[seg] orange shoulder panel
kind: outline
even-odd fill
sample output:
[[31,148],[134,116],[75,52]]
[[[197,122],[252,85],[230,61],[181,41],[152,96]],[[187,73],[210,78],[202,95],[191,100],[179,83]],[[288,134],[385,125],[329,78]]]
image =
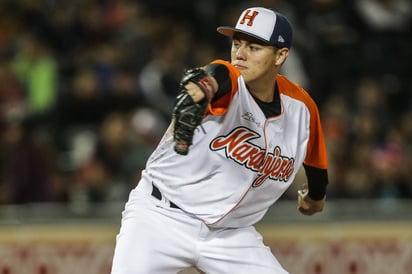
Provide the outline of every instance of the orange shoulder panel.
[[217,115],[221,115],[225,113],[232,99],[234,94],[238,91],[238,77],[240,76],[240,72],[232,65],[228,62],[223,60],[216,60],[211,63],[216,63],[225,65],[228,69],[232,87],[230,92],[226,94],[225,95],[209,104],[208,110],[210,114]]
[[297,84],[292,82],[282,75],[278,75],[276,79],[279,88],[279,92],[304,103],[307,107],[310,113],[310,132],[308,144],[307,149],[307,153],[304,162],[306,165],[322,169],[328,169],[328,164],[326,147],[323,133],[321,123],[320,117],[317,105],[309,94],[301,87]]

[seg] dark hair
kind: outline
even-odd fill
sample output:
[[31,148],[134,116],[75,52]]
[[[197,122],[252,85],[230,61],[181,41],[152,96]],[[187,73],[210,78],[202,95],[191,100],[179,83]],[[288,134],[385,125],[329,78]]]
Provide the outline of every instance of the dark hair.
[[248,35],[240,32],[238,32],[234,34],[232,39],[245,40],[246,40],[252,43],[258,44],[263,46],[267,46],[274,47],[274,46],[267,43],[266,43],[260,39]]

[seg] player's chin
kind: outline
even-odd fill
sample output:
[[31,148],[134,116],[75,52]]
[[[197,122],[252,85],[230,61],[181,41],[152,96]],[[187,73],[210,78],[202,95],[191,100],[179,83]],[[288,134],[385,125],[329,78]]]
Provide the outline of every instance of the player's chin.
[[239,71],[243,78],[246,83],[247,83],[254,80],[255,76],[254,78],[253,75],[252,76],[248,69],[244,68],[243,69],[239,69]]
[[244,78],[245,83],[249,84],[254,83],[252,82],[256,79],[253,77],[252,77],[247,73],[242,73],[242,77]]

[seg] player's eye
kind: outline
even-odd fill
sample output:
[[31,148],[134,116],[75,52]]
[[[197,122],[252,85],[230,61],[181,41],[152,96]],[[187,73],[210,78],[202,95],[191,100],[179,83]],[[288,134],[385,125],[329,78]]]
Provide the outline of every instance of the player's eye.
[[240,42],[236,41],[233,41],[232,44],[232,48],[234,49],[238,49],[240,46]]
[[249,46],[250,51],[257,51],[261,48],[257,46],[256,46],[252,44],[252,45]]

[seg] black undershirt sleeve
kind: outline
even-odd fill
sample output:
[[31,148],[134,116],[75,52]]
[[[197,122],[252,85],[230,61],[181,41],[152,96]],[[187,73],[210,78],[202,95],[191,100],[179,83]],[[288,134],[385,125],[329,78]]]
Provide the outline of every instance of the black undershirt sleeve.
[[306,176],[308,180],[308,184],[309,192],[308,194],[310,198],[316,201],[321,200],[325,197],[328,183],[328,178],[327,169],[322,169],[309,166],[304,164],[304,168],[306,173]]
[[205,70],[209,75],[213,76],[218,84],[218,90],[215,95],[213,99],[214,100],[215,100],[230,92],[232,87],[231,78],[230,80],[229,72],[228,68],[224,65],[222,64],[218,64],[212,63],[214,64],[210,64],[206,65]]

